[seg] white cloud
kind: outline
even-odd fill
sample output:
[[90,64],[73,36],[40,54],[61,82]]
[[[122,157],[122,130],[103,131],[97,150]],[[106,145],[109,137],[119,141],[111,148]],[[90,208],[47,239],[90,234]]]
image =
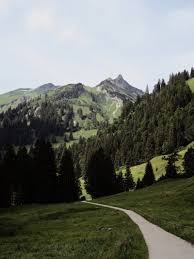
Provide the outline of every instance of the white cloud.
[[187,33],[189,30],[193,31],[194,17],[194,9],[192,8],[180,8],[182,9],[177,9],[172,11],[172,12],[168,14],[168,20],[167,20],[169,24],[171,29],[176,30],[177,30],[181,33],[185,31],[186,29]]
[[89,44],[89,39],[79,28],[71,26],[64,26],[64,27],[58,30],[58,31],[56,30],[55,32],[58,43],[62,44],[67,43],[75,43],[76,45],[85,46],[88,44]]
[[39,9],[41,10],[36,9],[38,10],[34,10],[27,16],[26,20],[27,20],[26,24],[29,29],[36,31],[53,31],[55,27],[55,16],[51,9]]
[[39,9],[35,9],[29,14],[25,17],[25,22],[27,30],[30,30],[30,33],[34,33],[41,32],[50,34],[50,38],[60,44],[71,43],[75,43],[76,45],[80,45],[82,46],[87,44],[88,42],[86,35],[82,32],[81,28],[77,25],[73,25],[64,19],[60,19],[57,14],[56,10],[54,9],[49,8],[45,9],[37,8]]
[[12,1],[13,2],[13,0],[11,1],[12,0],[0,0],[0,12],[6,11],[10,5]]

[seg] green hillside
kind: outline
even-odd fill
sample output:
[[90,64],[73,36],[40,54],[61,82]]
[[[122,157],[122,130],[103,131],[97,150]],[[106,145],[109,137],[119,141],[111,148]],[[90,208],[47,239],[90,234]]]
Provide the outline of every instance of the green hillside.
[[76,258],[82,259],[103,258],[109,259],[116,258],[127,258],[148,259],[148,251],[142,235],[138,227],[131,221],[127,215],[113,210],[101,208],[81,203],[75,203],[73,204],[37,205],[20,207],[0,210],[0,258],[18,259],[21,258],[67,258],[71,259]]
[[187,82],[192,92],[194,92],[194,78],[190,79],[187,81]]
[[[165,174],[165,168],[167,164],[167,161],[163,159],[163,157],[167,157],[167,155],[165,156],[161,155],[161,156],[154,157],[151,161],[156,179],[157,180],[163,174]],[[145,172],[145,169],[146,163],[142,163],[142,164],[134,166],[130,168],[135,181],[137,181],[138,178],[142,179]],[[188,148],[188,147],[193,146],[194,146],[194,141],[187,146],[179,151],[178,153],[179,157],[179,161],[176,162],[176,164],[179,168],[180,173],[182,169],[182,164],[184,155]],[[125,167],[121,167],[120,169],[123,173],[124,174],[126,170]]]
[[190,178],[173,180],[166,180],[149,187],[140,190],[123,193],[96,200],[96,202],[103,203],[124,208],[133,210],[140,214],[146,218],[150,221],[160,226],[170,232],[181,237],[186,240],[191,241],[194,245],[194,221],[193,217],[194,213],[194,205],[193,201],[194,193],[194,177]]
[[30,89],[19,89],[3,94],[0,95],[0,105],[6,105],[11,104],[21,98],[25,95],[26,95],[26,92],[28,95],[28,90]]
[[[165,175],[165,168],[167,164],[167,161],[163,159],[163,157],[167,157],[169,155],[162,156],[164,155],[160,156],[157,156],[152,159],[151,160],[152,165],[154,172],[154,174],[157,181],[160,177],[160,176]],[[137,182],[138,178],[142,179],[144,175],[145,171],[146,163],[142,163],[142,164],[137,165],[130,168],[132,174],[135,182]],[[183,168],[182,169],[183,158],[185,154],[189,147],[193,147],[194,146],[194,142],[191,142],[190,144],[183,148],[178,152],[179,158],[180,159],[176,162],[176,166],[179,168],[179,172],[181,172]],[[91,197],[86,191],[84,186],[84,182],[83,178],[80,178],[81,187],[82,191],[82,195],[84,195],[89,201],[91,198]],[[123,175],[125,174],[126,170],[126,168],[125,167],[121,167],[117,172],[117,173],[121,171],[122,171]]]

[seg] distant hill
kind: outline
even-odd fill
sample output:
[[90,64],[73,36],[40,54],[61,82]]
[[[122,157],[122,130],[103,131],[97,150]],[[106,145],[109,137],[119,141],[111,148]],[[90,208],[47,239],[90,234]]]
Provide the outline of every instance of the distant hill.
[[110,78],[107,79],[101,82],[100,84],[96,86],[97,90],[107,94],[111,97],[113,98],[116,97],[123,100],[129,100],[134,101],[138,95],[142,96],[144,92],[132,86],[126,81],[124,79],[121,74],[118,77],[114,79]]
[[[144,92],[134,87],[133,87],[120,75],[115,79],[107,79],[103,81],[95,87],[89,87],[82,84],[83,83],[70,84],[62,86],[57,86],[51,83],[42,85],[34,89],[24,88],[26,89],[19,89],[0,95],[0,112],[6,112],[5,115],[6,120],[4,120],[4,115],[2,115],[2,124],[11,127],[17,127],[24,123],[28,130],[31,129],[38,133],[38,131],[44,131],[46,135],[59,136],[62,138],[66,138],[65,133],[76,132],[82,130],[82,132],[99,128],[101,124],[113,123],[114,119],[119,117],[123,103],[127,100],[134,102],[138,95],[142,96]],[[8,107],[16,110],[13,112],[8,111]],[[33,133],[30,131],[29,135]]]

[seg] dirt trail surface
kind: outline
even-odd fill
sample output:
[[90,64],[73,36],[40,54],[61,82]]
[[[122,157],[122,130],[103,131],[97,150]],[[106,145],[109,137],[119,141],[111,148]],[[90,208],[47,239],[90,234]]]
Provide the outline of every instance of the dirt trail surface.
[[121,211],[127,214],[132,220],[134,222],[138,225],[144,237],[146,243],[148,247],[149,255],[149,259],[194,259],[194,246],[182,239],[170,233],[151,223],[144,218],[138,214],[130,210],[120,208],[107,205],[90,202],[85,201],[85,202],[93,205],[105,207]]

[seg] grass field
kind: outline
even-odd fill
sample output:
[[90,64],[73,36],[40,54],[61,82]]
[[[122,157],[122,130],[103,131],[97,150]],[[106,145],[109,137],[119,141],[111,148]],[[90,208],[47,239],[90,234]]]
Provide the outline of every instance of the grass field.
[[191,79],[187,81],[187,82],[192,92],[194,93],[194,78]]
[[86,259],[101,258],[105,259],[120,258],[127,258],[148,259],[148,251],[142,235],[138,227],[131,221],[127,215],[117,211],[81,203],[75,203],[73,204],[34,205],[0,210],[0,258],[8,259],[49,258],[72,258]]
[[[68,147],[72,145],[73,143],[77,143],[78,142],[80,137],[86,138],[86,139],[96,135],[97,133],[97,129],[86,130],[82,129],[78,131],[73,133],[73,138],[74,138],[73,140],[66,143],[67,148]],[[56,140],[57,138],[57,143],[53,144],[54,149],[55,148],[57,148],[62,144],[64,144],[64,137],[57,137]]]
[[149,187],[140,190],[123,193],[96,200],[94,202],[104,203],[110,205],[116,206],[128,209],[132,209],[146,218],[150,221],[160,226],[170,232],[173,233],[194,244],[194,177],[190,178],[173,180],[166,180]]
[[[161,155],[163,156],[158,156],[153,158],[151,161],[154,172],[156,179],[157,179],[163,174],[165,174],[165,168],[167,164],[167,161],[162,158],[165,156]],[[138,178],[142,179],[143,176],[145,172],[145,169],[146,163],[142,163],[142,164],[131,167],[131,171],[135,181],[137,181]],[[183,158],[185,153],[190,146],[194,146],[194,142],[191,142],[190,144],[178,152],[179,157],[179,161],[176,162],[176,164],[180,172],[183,168],[182,169]],[[120,169],[123,173],[124,174],[126,170],[125,167],[121,167]]]

